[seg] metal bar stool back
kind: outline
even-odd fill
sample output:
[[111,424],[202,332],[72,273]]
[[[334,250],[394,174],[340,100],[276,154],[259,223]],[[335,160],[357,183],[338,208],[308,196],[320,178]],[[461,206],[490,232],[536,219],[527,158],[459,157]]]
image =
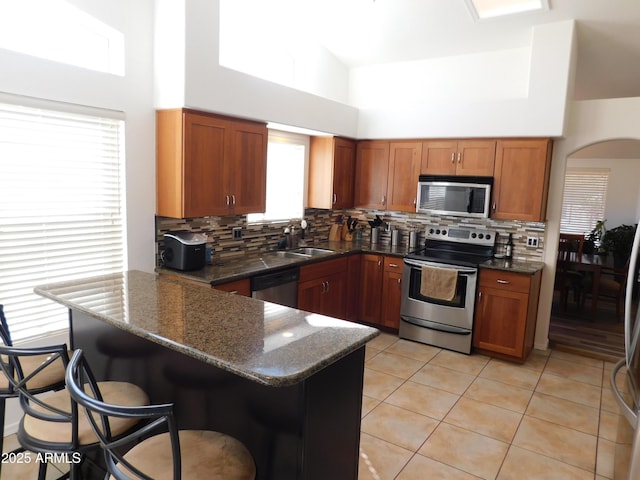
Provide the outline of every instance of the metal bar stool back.
[[[77,349],[71,359],[66,375],[67,388],[71,396],[84,410],[104,452],[106,465],[111,476],[117,480],[170,478],[174,480],[187,479],[254,480],[256,470],[252,456],[243,444],[235,438],[219,432],[196,430],[178,430],[172,404],[141,406],[123,406],[104,401],[94,377],[81,349]],[[133,418],[147,421],[134,431],[120,438],[114,438],[112,423],[117,418]]]

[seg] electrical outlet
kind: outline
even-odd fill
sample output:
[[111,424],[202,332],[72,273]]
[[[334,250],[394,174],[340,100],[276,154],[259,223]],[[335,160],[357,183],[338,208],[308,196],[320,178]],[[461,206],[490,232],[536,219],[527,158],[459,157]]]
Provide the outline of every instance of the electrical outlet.
[[242,227],[236,227],[232,228],[233,235],[233,239],[235,240],[243,238],[242,237]]
[[537,248],[539,244],[539,240],[538,237],[534,236],[528,236],[527,239],[527,247],[533,248]]

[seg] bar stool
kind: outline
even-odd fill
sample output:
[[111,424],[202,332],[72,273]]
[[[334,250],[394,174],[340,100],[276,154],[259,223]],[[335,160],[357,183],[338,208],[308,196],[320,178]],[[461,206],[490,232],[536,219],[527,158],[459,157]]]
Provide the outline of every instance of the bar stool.
[[[44,365],[48,358],[48,355],[28,357],[21,365],[25,376],[31,376],[40,366],[41,368],[38,374],[33,377],[28,386],[30,392],[37,394],[52,391],[60,390],[64,388],[64,382],[65,366],[62,361],[55,362]],[[0,375],[0,452],[3,452],[4,440],[4,434],[6,407],[6,400],[10,398],[17,398],[18,394],[10,386],[5,375]],[[2,305],[0,305],[0,339],[5,346],[13,346],[12,340]],[[0,473],[3,464],[0,461]]]
[[[90,423],[103,449],[108,471],[114,478],[155,479],[168,477],[168,472],[172,472],[172,479],[195,479],[254,480],[256,470],[252,456],[243,444],[235,438],[216,431],[190,430],[178,431],[172,404],[141,406],[126,406],[99,400],[102,396],[100,386],[94,379],[81,349],[74,353],[66,373],[67,387],[72,397],[86,412]],[[125,419],[146,419],[149,423],[116,441],[113,435],[113,422]],[[135,445],[123,455],[121,449],[126,445]]]
[[[51,454],[62,457],[66,455],[70,468],[69,476],[72,480],[79,478],[81,466],[87,452],[98,447],[98,441],[86,417],[78,415],[77,405],[71,398],[67,389],[62,389],[45,396],[37,396],[27,387],[46,369],[57,362],[62,362],[65,368],[69,363],[67,345],[57,345],[48,347],[28,348],[19,348],[0,345],[0,367],[8,383],[10,391],[18,395],[24,414],[20,422],[17,435],[20,445],[26,450],[47,456]],[[149,405],[148,395],[137,386],[126,382],[99,382],[103,401],[132,406]],[[136,418],[126,418],[111,423],[111,434],[115,436],[121,435],[133,427],[140,421]],[[22,366],[36,356],[45,356],[46,360],[28,376]],[[38,480],[44,480],[46,473],[46,463],[40,463]]]

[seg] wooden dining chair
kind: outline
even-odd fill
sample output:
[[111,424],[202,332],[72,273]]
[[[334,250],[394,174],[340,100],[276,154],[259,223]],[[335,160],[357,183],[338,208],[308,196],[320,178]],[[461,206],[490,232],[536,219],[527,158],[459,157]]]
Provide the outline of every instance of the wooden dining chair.
[[560,233],[554,289],[560,292],[560,300],[563,311],[566,311],[569,293],[573,292],[574,301],[577,305],[581,305],[584,280],[582,273],[571,269],[571,263],[580,262],[582,258],[584,243],[584,235]]
[[[594,311],[597,307],[597,303],[601,300],[615,303],[617,320],[622,322],[624,310],[623,304],[630,261],[630,257],[623,268],[603,268],[599,277],[599,282],[597,286],[597,294],[596,298],[592,298],[594,305]],[[592,283],[593,279],[589,276],[584,285],[584,293],[582,297],[580,306],[583,306],[587,297],[592,297],[594,285]]]

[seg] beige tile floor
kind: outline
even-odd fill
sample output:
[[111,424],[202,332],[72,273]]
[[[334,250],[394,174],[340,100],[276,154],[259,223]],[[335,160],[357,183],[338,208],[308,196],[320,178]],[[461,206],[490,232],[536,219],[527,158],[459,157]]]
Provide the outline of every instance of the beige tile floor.
[[[367,345],[364,383],[359,480],[490,479],[536,480],[609,479],[613,478],[613,451],[620,411],[609,388],[609,373],[614,364],[557,351],[545,352],[534,351],[524,365],[513,364],[478,355],[468,356],[404,340],[390,334],[382,334]],[[1,480],[36,479],[36,464],[3,464]],[[17,447],[14,434],[5,440],[5,452]],[[48,471],[47,479],[59,477],[60,472],[52,465]]]
[[559,351],[534,351],[524,366],[477,355],[468,356],[400,339],[396,335],[382,334],[367,345],[364,382],[359,480],[488,479],[536,480],[613,479],[613,451],[619,417],[619,411],[609,385],[609,374],[614,364]]
[[[22,455],[13,457],[5,456],[3,462],[0,477],[1,480],[36,480],[38,473],[38,465],[35,454],[26,452]],[[47,466],[46,480],[51,480],[59,478],[65,471],[68,471],[68,467],[52,463]],[[5,437],[3,448],[3,452],[10,452],[20,446],[15,434]]]

